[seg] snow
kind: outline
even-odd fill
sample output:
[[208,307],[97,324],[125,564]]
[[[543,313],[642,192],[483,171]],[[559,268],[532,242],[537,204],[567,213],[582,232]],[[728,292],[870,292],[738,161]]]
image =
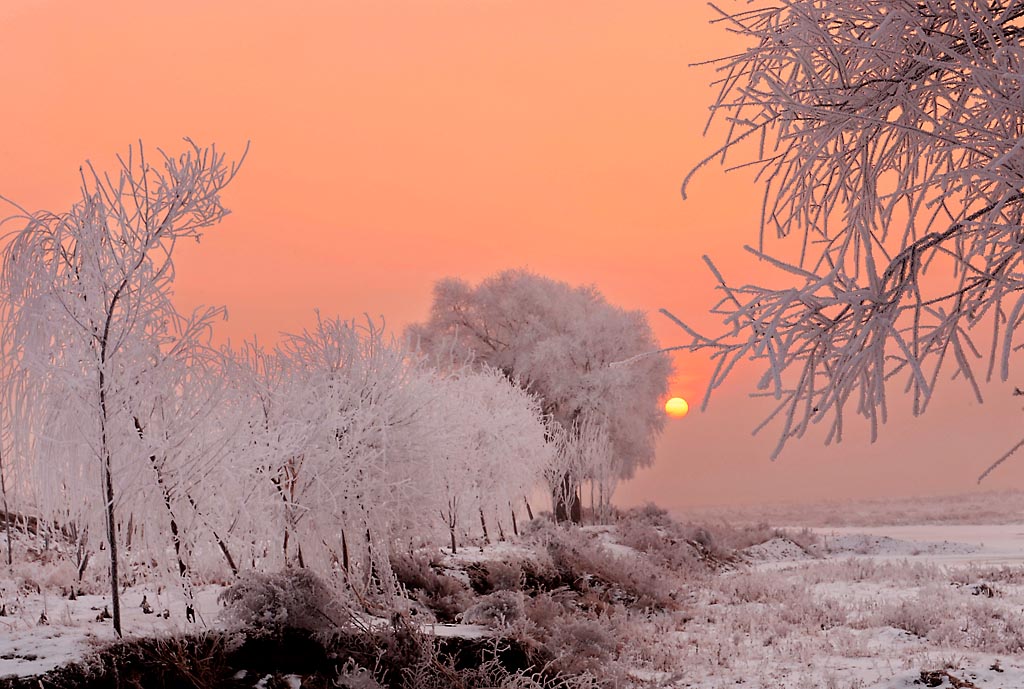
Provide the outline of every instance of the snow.
[[477,639],[492,636],[493,632],[485,626],[476,624],[439,624],[428,625],[423,627],[424,631],[437,637],[452,638]]
[[751,561],[758,563],[813,559],[814,556],[789,539],[777,537],[760,544],[756,544],[743,550],[742,554]]
[[[0,677],[39,674],[81,658],[116,638],[109,619],[98,619],[105,607],[109,609],[109,597],[82,594],[73,600],[41,594],[8,596],[11,588],[9,580],[2,588],[9,615],[0,618]],[[215,627],[219,610],[217,596],[222,587],[208,586],[197,589],[195,600],[197,624],[188,623],[179,597],[158,594],[153,590],[134,588],[122,595],[123,628],[126,638],[161,636]],[[140,605],[144,594],[155,610],[149,615],[143,613]],[[41,625],[40,618],[45,609],[47,622]],[[160,615],[166,608],[168,617]]]
[[617,557],[635,557],[639,554],[636,549],[618,542],[615,537],[610,528],[606,526],[590,526],[588,527],[583,527],[582,532],[592,538],[596,538],[602,548],[610,554]]
[[[685,589],[685,609],[632,620],[631,641],[614,661],[628,680],[624,687],[687,687],[691,689],[720,689],[725,686],[804,687],[811,689],[920,689],[925,678],[951,688],[951,677],[985,689],[1024,688],[1024,654],[1013,646],[1013,634],[1024,633],[1024,525],[1020,524],[818,528],[819,542],[802,546],[781,535],[744,549],[739,566],[701,579]],[[33,675],[81,658],[114,638],[109,620],[96,620],[109,599],[100,595],[84,595],[69,601],[44,586],[39,593],[0,575],[0,590],[11,614],[0,618],[0,677]],[[179,592],[140,586],[127,589],[123,597],[124,628],[129,639],[218,627],[217,585],[197,589],[197,624],[186,623]],[[537,558],[524,542],[501,542],[483,547],[469,547],[442,559],[450,573],[478,563]],[[613,527],[593,526],[580,530],[579,536],[614,559],[642,558],[643,554],[619,542]],[[494,633],[485,626],[473,624],[428,624],[422,630],[439,637],[482,638]],[[157,613],[168,607],[169,617],[141,612],[144,594]],[[294,687],[302,680],[294,675],[286,680]],[[48,623],[38,624],[44,608]]]
[[[712,689],[732,685],[832,688],[915,689],[942,680],[938,687],[1024,688],[1024,655],[1017,645],[1024,601],[1024,523],[942,524],[814,529],[820,541],[806,549],[781,536],[742,550],[747,567],[723,574],[698,593],[689,612],[695,619],[674,635],[674,648],[685,679],[649,671],[630,674],[654,685]],[[1008,620],[1005,631],[997,620]]]
[[535,554],[529,549],[518,543],[507,541],[501,541],[487,546],[486,549],[472,546],[460,548],[454,555],[447,551],[442,551],[445,562],[451,564],[472,564],[499,559],[509,560],[533,558]]
[[[297,675],[286,675],[282,678],[287,684],[290,689],[300,689],[302,685],[301,677]],[[273,686],[269,683],[273,680],[273,675],[267,675],[258,681],[255,686],[256,689],[268,689],[268,687]]]
[[[943,668],[930,671],[939,674],[943,683],[936,685],[923,684],[922,671],[909,671],[901,672],[892,678],[877,685],[879,689],[919,689],[923,686],[956,687],[951,681],[951,677],[962,682],[966,681],[972,684],[959,684],[960,687],[998,688],[1013,689],[1024,686],[1024,672],[1018,669],[1006,668],[994,663],[986,667],[985,665],[965,667],[960,664],[952,668]],[[940,662],[937,667],[942,667]]]
[[946,564],[967,563],[993,565],[1024,565],[1024,523],[1005,524],[912,525],[816,529],[817,533],[823,536],[830,551],[855,553],[884,558],[904,558],[908,557]]

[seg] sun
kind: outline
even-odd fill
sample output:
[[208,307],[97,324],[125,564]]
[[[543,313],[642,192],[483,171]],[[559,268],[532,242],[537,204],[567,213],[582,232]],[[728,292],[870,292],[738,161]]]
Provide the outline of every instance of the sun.
[[689,408],[689,406],[685,399],[678,397],[673,397],[666,402],[665,409],[667,415],[673,418],[681,418],[687,415]]

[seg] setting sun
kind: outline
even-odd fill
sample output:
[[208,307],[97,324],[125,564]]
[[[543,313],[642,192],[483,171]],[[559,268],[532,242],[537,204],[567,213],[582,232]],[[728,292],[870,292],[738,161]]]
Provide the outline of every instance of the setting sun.
[[689,406],[685,399],[678,397],[673,397],[666,402],[665,406],[665,410],[668,415],[673,418],[681,418],[687,415],[689,408]]

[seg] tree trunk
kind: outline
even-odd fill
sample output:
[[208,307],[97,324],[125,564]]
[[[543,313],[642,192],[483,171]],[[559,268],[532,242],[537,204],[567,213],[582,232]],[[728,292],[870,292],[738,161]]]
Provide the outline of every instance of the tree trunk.
[[457,546],[456,534],[457,520],[457,500],[453,498],[448,498],[448,512],[440,511],[440,516],[449,530],[452,555],[456,554]]
[[375,560],[371,533],[369,528],[367,528],[365,533],[367,554],[369,565],[369,577],[368,584],[372,586],[379,583],[381,581],[377,571],[376,561]]
[[482,530],[485,543],[489,545],[490,543],[484,512],[482,508],[479,508],[479,513]]
[[562,485],[560,490],[556,492],[554,496],[556,522],[570,521],[575,524],[582,524],[582,512],[578,487],[573,484],[568,473],[562,477]]
[[13,565],[12,548],[11,518],[6,499],[6,491],[4,491],[4,512],[5,530],[7,542],[7,563],[9,567]]
[[[204,523],[210,530],[213,536],[226,560],[233,575],[237,576],[239,571],[234,559],[231,554],[224,540],[220,537],[218,533],[203,516],[196,502],[187,491],[185,495],[189,503],[200,518],[203,518]],[[232,529],[229,526],[229,531]]]
[[8,566],[12,566],[13,562],[12,551],[11,517],[8,505],[2,442],[3,442],[2,435],[0,435],[0,495],[3,501],[4,523],[7,542],[7,562]]
[[528,519],[531,521],[535,518],[528,500],[524,495],[524,501],[527,511]]
[[109,548],[109,565],[112,599],[111,603],[112,617],[112,623],[117,637],[122,637],[120,612],[118,552],[114,506],[114,495],[111,471],[111,461],[109,453],[105,451],[102,470],[106,505],[107,536]]
[[518,530],[516,514],[511,502],[509,504],[511,515],[513,530],[515,536],[519,537],[519,532]]
[[347,575],[350,571],[350,566],[348,545],[345,531],[342,528],[341,533],[342,559],[342,567]]
[[279,495],[284,505],[284,522],[282,546],[283,561],[286,568],[290,567],[289,548],[290,533],[292,526],[292,516],[288,496],[285,491],[283,480],[278,476],[270,479],[277,490]]
[[77,551],[77,581],[79,585],[81,585],[84,574],[89,562],[91,553],[87,550],[85,550],[83,545],[79,544]]
[[[178,525],[174,513],[171,494],[164,479],[156,454],[149,456],[149,460],[156,476],[165,508],[168,514],[170,532],[173,547],[178,567],[179,576],[186,587],[186,595],[191,599],[191,592],[188,583],[187,568],[183,560],[181,552],[181,541]],[[133,417],[134,425],[140,439],[144,439],[145,434],[142,425],[137,417]],[[129,526],[129,537],[131,533],[131,526]]]
[[101,360],[101,366],[98,379],[99,387],[101,445],[101,470],[102,488],[106,504],[105,508],[110,565],[112,624],[118,637],[122,637],[120,612],[118,555],[112,474],[112,460],[107,435],[107,419],[105,380],[103,368],[105,364],[105,355]]

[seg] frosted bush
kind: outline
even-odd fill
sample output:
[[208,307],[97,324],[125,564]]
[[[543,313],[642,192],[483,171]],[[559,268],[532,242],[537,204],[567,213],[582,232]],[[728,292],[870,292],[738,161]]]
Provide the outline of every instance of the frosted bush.
[[964,597],[957,590],[947,586],[933,585],[922,589],[914,600],[899,602],[881,610],[879,622],[910,632],[937,645],[997,653],[1019,653],[1024,647],[1024,615],[1017,609],[1006,609],[987,598],[976,596]]
[[831,600],[814,601],[804,597],[797,597],[782,604],[779,609],[779,619],[797,627],[802,631],[811,630],[815,631],[831,629],[846,623],[847,614],[840,604]]
[[640,607],[670,608],[675,606],[671,574],[652,564],[649,558],[616,557],[600,544],[590,541],[578,530],[556,529],[547,531],[546,549],[559,580],[576,591],[595,593],[605,603],[628,603]]
[[643,553],[652,553],[662,549],[665,543],[665,538],[659,529],[652,525],[643,521],[634,519],[627,519],[619,522],[616,526],[616,531],[620,543]]
[[626,619],[618,620],[615,629],[616,635],[620,640],[619,655],[618,660],[625,665],[652,669],[660,672],[673,672],[679,669],[682,657],[687,653],[687,643],[679,632],[684,629],[690,618],[678,612],[662,612],[649,615],[629,615]]
[[528,619],[537,629],[546,630],[553,628],[566,608],[565,595],[561,596],[564,601],[560,601],[550,593],[542,593],[525,601],[525,612]]
[[802,568],[801,577],[805,583],[814,584],[843,581],[859,583],[870,582],[889,584],[899,583],[911,586],[918,586],[935,582],[943,577],[941,570],[934,564],[923,562],[891,562],[859,557],[850,557],[839,559],[825,560]]
[[524,597],[522,593],[506,590],[501,590],[482,597],[463,614],[463,621],[467,623],[478,624],[500,627],[505,627],[522,618],[525,614],[524,605]]
[[345,663],[338,671],[338,677],[333,684],[340,689],[381,689],[381,685],[375,679],[370,671],[365,668],[358,665],[350,658]]
[[9,571],[21,590],[28,592],[58,591],[64,593],[69,593],[72,589],[89,593],[103,592],[102,582],[96,581],[96,577],[87,577],[82,583],[78,582],[77,572],[72,564],[66,561],[41,562],[33,561],[15,563]]
[[325,631],[342,626],[345,609],[319,578],[309,570],[301,569],[269,574],[257,572],[242,572],[233,584],[222,592],[217,600],[226,607],[221,616],[229,625],[243,627],[257,634],[278,635],[288,628],[316,632]]
[[414,591],[430,587],[432,581],[436,579],[439,575],[435,568],[439,563],[420,552],[412,554],[391,554],[390,559],[391,567],[397,582],[409,591]]
[[738,527],[724,523],[686,524],[675,521],[665,510],[649,505],[644,508],[629,510],[621,515],[615,527],[621,543],[652,556],[662,564],[677,569],[694,570],[696,565],[704,565],[703,569],[731,564],[736,559],[738,551],[777,538],[789,540],[804,550],[811,550],[819,538],[807,529],[793,533],[771,527],[762,522]]
[[777,572],[745,572],[740,574],[727,575],[718,580],[715,587],[723,597],[723,602],[731,604],[748,603],[791,603],[806,596],[806,590],[788,580]]
[[720,557],[727,558],[733,556],[735,552],[777,538],[788,538],[787,534],[779,529],[773,528],[761,522],[753,525],[738,527],[723,524],[708,524],[698,527],[690,527],[692,535],[689,537],[703,546],[710,552]]
[[456,579],[435,570],[433,562],[421,553],[408,555],[392,555],[391,565],[397,581],[413,599],[419,602],[433,613],[438,621],[453,622],[470,604],[470,593],[465,585]]
[[992,566],[975,566],[952,571],[950,575],[950,582],[965,585],[980,581],[995,582],[1013,585],[1024,585],[1024,568],[1003,566],[996,567]]
[[570,621],[560,626],[553,632],[550,647],[555,654],[559,668],[563,671],[575,674],[597,669],[615,653],[618,643],[614,636],[601,621],[588,619],[580,619]]
[[523,589],[524,579],[524,563],[518,562],[495,562],[487,564],[483,582],[487,591],[516,591]]
[[652,526],[667,526],[675,523],[667,510],[652,503],[648,503],[643,506],[626,511],[621,517],[621,519],[635,520],[644,522]]

